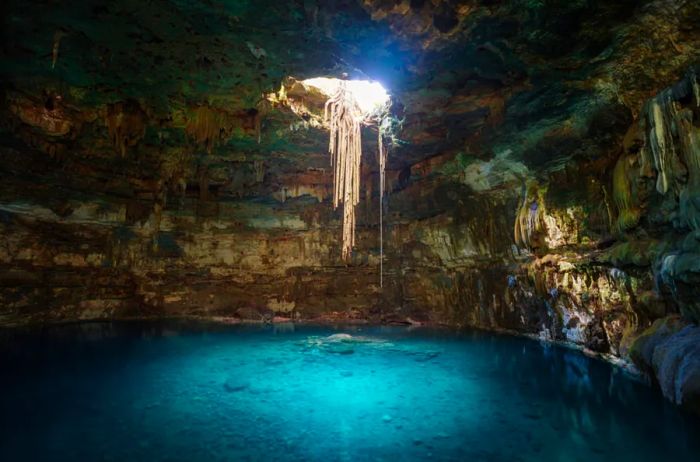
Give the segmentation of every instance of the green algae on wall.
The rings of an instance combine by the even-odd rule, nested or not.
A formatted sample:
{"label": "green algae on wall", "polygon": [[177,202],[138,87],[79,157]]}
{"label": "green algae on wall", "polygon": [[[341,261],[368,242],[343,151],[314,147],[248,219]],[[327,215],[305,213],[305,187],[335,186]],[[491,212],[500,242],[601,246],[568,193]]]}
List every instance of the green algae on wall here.
{"label": "green algae on wall", "polygon": [[635,177],[632,171],[634,157],[623,154],[616,163],[613,172],[613,198],[618,211],[618,215],[615,224],[615,229],[622,232],[636,226],[640,218],[641,211],[636,204],[636,199],[633,195],[633,188],[631,184]]}

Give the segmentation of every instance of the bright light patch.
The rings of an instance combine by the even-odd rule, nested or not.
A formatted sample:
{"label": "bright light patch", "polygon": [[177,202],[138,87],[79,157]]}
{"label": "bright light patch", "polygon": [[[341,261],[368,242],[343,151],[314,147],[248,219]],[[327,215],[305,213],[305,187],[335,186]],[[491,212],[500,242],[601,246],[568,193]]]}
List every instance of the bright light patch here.
{"label": "bright light patch", "polygon": [[[371,112],[388,101],[389,97],[386,91],[379,82],[375,82],[360,80],[346,80],[347,88],[354,96],[361,110],[365,113]],[[333,78],[319,77],[317,78],[308,79],[301,82],[305,85],[316,87],[328,96],[334,94],[341,80]]]}

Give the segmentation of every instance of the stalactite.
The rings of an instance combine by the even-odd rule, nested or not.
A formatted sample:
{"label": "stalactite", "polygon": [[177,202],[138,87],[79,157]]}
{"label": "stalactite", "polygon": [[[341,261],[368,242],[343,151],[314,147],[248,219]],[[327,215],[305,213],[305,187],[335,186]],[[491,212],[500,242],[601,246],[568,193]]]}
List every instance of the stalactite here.
{"label": "stalactite", "polygon": [[262,128],[263,120],[270,110],[270,106],[271,104],[269,100],[263,97],[255,106],[254,123],[254,127],[257,144],[261,144],[262,140]]}
{"label": "stalactite", "polygon": [[[651,151],[658,176],[656,188],[659,193],[664,194],[673,186],[678,193],[679,187],[678,182],[682,183],[685,172],[679,162],[687,164],[688,159],[680,158],[688,151],[693,131],[692,127],[693,111],[687,105],[700,107],[700,91],[695,70],[691,69],[684,79],[677,84],[660,92],[648,102],[645,108],[646,125],[648,128],[645,140],[645,152]],[[689,104],[682,102],[689,99]],[[690,123],[683,122],[689,119]]]}
{"label": "stalactite", "polygon": [[261,144],[261,133],[262,117],[260,113],[261,112],[257,112],[254,117],[254,122],[256,137],[257,144]]}
{"label": "stalactite", "polygon": [[223,111],[206,106],[198,106],[188,118],[185,130],[189,136],[193,138],[197,144],[203,145],[206,149],[211,154],[212,148],[230,137],[233,127],[233,123],[228,114]]}
{"label": "stalactite", "polygon": [[255,175],[255,179],[256,183],[262,183],[264,179],[265,172],[264,163],[262,160],[255,160],[254,159],[253,164]]}
{"label": "stalactite", "polygon": [[159,201],[154,204],[152,218],[152,231],[151,243],[152,249],[155,253],[158,249],[158,233],[159,235],[162,220],[163,204],[161,201],[163,199],[159,199]]}
{"label": "stalactite", "polygon": [[657,172],[656,190],[663,195],[671,188],[679,196],[680,217],[691,229],[700,229],[700,131],[697,127],[697,110],[700,106],[700,87],[695,69],[691,69],[684,79],[677,84],[662,91],[648,102],[642,124],[646,129],[645,144],[641,153],[642,161],[650,152],[654,160],[654,166]]}
{"label": "stalactite", "polygon": [[608,227],[612,230],[615,225],[615,221],[613,218],[613,214],[612,209],[610,204],[609,195],[606,187],[601,184],[601,190],[603,197],[604,204],[608,220]]}
{"label": "stalactite", "polygon": [[514,226],[514,239],[517,246],[524,248],[532,248],[536,246],[536,235],[544,229],[543,220],[545,213],[544,206],[543,191],[539,189],[535,182],[523,188],[523,200],[517,211]]}
{"label": "stalactite", "polygon": [[52,64],[51,68],[54,69],[57,61],[60,45],[61,39],[67,34],[61,30],[57,30],[54,34],[53,38],[52,57]]}
{"label": "stalactite", "polygon": [[673,179],[672,164],[672,156],[675,156],[675,151],[669,123],[675,114],[675,108],[673,102],[667,100],[667,96],[664,92],[656,98],[651,101],[648,110],[648,116],[651,126],[649,137],[652,152],[656,169],[658,173],[656,188],[659,193],[664,194],[668,191],[670,183]]}
{"label": "stalactite", "polygon": [[687,169],[687,181],[685,186],[679,194],[679,202],[681,215],[689,227],[695,230],[700,229],[700,129],[697,118],[700,114],[700,88],[694,68],[686,78],[687,85],[685,89],[690,98],[690,107],[679,107],[674,122],[674,126],[677,132],[679,151],[682,155],[681,160]]}
{"label": "stalactite", "polygon": [[336,92],[325,104],[324,119],[330,124],[330,133],[329,150],[331,157],[331,164],[334,169],[334,185],[333,200],[335,209],[343,202],[343,218],[342,259],[349,260],[355,241],[355,209],[359,201],[360,192],[361,134],[360,126],[362,118],[362,113],[351,92],[347,91],[345,83],[341,82]]}
{"label": "stalactite", "polygon": [[108,106],[105,121],[112,143],[118,150],[121,156],[125,158],[127,148],[134,146],[145,136],[147,119],[146,115],[141,108],[138,102],[129,100],[113,104]]}
{"label": "stalactite", "polygon": [[685,218],[686,223],[693,229],[697,230],[700,229],[700,129],[693,126],[692,111],[685,111],[685,117],[678,121],[679,131],[681,131],[681,141],[683,146],[684,158],[688,172],[688,178],[686,187],[681,191],[680,198],[680,206],[681,216]]}

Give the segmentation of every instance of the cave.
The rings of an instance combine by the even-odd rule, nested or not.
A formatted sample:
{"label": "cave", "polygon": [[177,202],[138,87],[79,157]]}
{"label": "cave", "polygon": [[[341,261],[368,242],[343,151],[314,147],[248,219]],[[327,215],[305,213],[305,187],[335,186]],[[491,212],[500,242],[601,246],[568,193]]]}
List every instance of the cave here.
{"label": "cave", "polygon": [[0,461],[688,461],[700,453],[700,2],[693,0],[141,0],[5,0],[0,6],[0,364]]}

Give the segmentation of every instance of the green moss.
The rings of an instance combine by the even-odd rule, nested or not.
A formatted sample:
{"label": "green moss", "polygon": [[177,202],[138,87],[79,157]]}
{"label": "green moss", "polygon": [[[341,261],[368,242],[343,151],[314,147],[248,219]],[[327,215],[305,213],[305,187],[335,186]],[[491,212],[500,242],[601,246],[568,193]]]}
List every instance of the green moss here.
{"label": "green moss", "polygon": [[440,173],[446,176],[457,178],[461,176],[466,168],[472,163],[473,163],[474,159],[463,152],[459,152],[451,162],[447,162],[440,167],[439,170]]}
{"label": "green moss", "polygon": [[627,156],[623,155],[619,159],[615,166],[613,173],[613,198],[618,211],[618,215],[614,227],[614,231],[621,232],[633,228],[638,224],[640,217],[640,210],[635,203],[630,182],[630,160]]}
{"label": "green moss", "polygon": [[654,240],[636,240],[620,243],[615,245],[606,251],[600,258],[601,261],[608,262],[616,266],[635,265],[635,266],[644,267],[651,265],[663,251],[666,246],[663,242]]}

